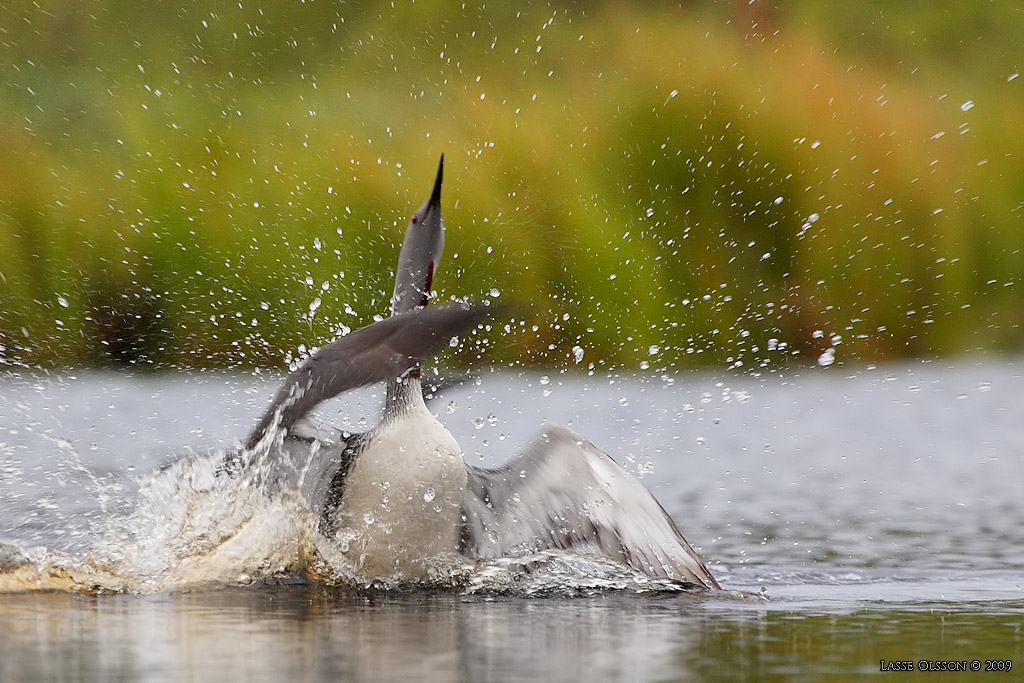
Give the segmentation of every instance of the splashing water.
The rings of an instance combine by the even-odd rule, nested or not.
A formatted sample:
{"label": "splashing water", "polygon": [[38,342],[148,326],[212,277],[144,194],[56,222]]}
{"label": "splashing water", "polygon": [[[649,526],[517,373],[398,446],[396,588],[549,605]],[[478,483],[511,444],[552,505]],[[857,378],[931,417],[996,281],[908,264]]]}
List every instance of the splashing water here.
{"label": "splashing water", "polygon": [[[240,472],[231,475],[224,466],[227,452],[219,450],[189,454],[139,478],[139,489],[133,506],[123,514],[106,515],[107,524],[93,544],[82,553],[69,553],[43,548],[0,544],[0,592],[35,590],[149,593],[173,589],[296,581],[358,586],[372,585],[356,576],[346,553],[361,531],[346,528],[327,536],[318,530],[318,517],[300,488],[319,448],[305,448],[306,461],[295,464],[290,453],[278,443],[263,447]],[[608,590],[679,592],[680,584],[652,579],[608,559],[563,551],[548,551],[520,557],[474,562],[455,554],[429,561],[426,586],[463,590],[468,594],[549,595],[575,596]],[[378,580],[372,586],[390,587]]]}
{"label": "splashing water", "polygon": [[312,513],[294,490],[282,487],[269,491],[264,471],[254,468],[237,477],[230,477],[219,471],[221,457],[194,457],[181,460],[147,478],[141,492],[138,507],[100,543],[96,556],[109,559],[122,575],[141,582],[140,589],[145,589],[202,583],[243,583],[293,571],[299,568],[308,524],[303,523]]}
{"label": "splashing water", "polygon": [[243,584],[301,571],[304,554],[308,552],[311,511],[294,487],[273,485],[265,467],[256,466],[233,478],[223,471],[224,452],[188,455],[140,479],[136,505],[123,515],[106,516],[107,525],[90,548],[80,555],[38,548],[23,549],[6,545],[0,564],[0,590],[39,588],[142,592],[206,584]]}

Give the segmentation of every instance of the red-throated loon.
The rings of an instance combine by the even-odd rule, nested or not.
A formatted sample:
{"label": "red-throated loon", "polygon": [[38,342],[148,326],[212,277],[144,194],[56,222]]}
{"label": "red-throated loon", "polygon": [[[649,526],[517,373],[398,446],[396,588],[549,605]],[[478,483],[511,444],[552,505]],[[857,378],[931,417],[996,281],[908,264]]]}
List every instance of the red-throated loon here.
{"label": "red-throated loon", "polygon": [[[432,562],[459,553],[472,559],[488,559],[546,549],[593,548],[647,575],[715,589],[721,587],[651,493],[604,452],[563,426],[548,425],[523,453],[499,469],[481,469],[465,463],[459,444],[424,404],[417,359],[429,356],[437,348],[423,343],[429,335],[409,333],[404,340],[425,345],[398,354],[402,362],[382,363],[380,354],[371,364],[373,379],[360,375],[360,383],[388,379],[384,416],[377,426],[366,432],[319,444],[320,466],[306,495],[320,516],[320,533],[337,540],[358,580],[397,582],[425,580]],[[428,308],[433,277],[444,244],[440,201],[443,176],[443,156],[429,200],[411,216],[400,254],[392,302],[393,317],[364,329],[403,319],[428,316],[441,308]],[[356,367],[361,362],[340,346],[327,358],[323,351],[292,375],[250,440],[254,445],[275,420],[288,431],[318,402],[343,391],[352,381],[338,382],[333,377],[335,366]],[[483,319],[482,308],[453,309],[435,322],[434,337],[455,334]],[[282,411],[279,405],[295,385],[320,387]],[[362,354],[373,353],[371,344],[359,344]],[[343,344],[362,330],[334,343]]]}

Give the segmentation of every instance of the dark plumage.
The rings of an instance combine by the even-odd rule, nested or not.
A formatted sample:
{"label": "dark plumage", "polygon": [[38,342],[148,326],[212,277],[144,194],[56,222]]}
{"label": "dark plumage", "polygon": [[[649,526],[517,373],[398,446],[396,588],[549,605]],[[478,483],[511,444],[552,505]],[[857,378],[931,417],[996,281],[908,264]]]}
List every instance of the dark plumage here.
{"label": "dark plumage", "polygon": [[246,442],[246,448],[254,448],[276,422],[278,429],[287,431],[319,403],[346,391],[397,377],[418,366],[420,360],[430,357],[455,336],[477,325],[488,314],[488,307],[480,305],[449,305],[415,310],[394,316],[359,329],[321,348],[297,370],[291,373]]}

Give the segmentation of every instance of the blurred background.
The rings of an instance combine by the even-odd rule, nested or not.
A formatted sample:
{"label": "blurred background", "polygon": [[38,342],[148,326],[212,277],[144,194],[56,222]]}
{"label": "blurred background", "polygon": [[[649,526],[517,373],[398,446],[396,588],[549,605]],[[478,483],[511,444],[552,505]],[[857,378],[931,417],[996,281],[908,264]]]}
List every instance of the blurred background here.
{"label": "blurred background", "polygon": [[505,3],[258,1],[180,3],[84,0],[0,5],[0,364],[12,368],[123,366],[157,369],[273,367],[387,313],[394,267],[408,216],[428,196],[440,154],[445,154],[446,249],[435,284],[440,299],[484,296],[527,304],[519,316],[456,352],[456,363],[661,371],[704,366],[748,372],[790,365],[864,364],[889,359],[1021,351],[1024,316],[1024,6],[1010,2],[889,3],[742,2]]}

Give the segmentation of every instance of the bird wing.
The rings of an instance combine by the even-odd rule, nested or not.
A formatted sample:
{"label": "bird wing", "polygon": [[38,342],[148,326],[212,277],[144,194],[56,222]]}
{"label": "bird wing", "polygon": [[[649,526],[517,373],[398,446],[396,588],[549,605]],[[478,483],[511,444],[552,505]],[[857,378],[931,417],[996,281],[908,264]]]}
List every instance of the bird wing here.
{"label": "bird wing", "polygon": [[254,448],[275,424],[279,430],[289,430],[319,403],[346,391],[402,375],[421,360],[434,354],[454,336],[477,325],[489,311],[486,305],[450,305],[425,308],[390,317],[359,329],[321,348],[298,369],[290,374],[248,439],[247,448]]}
{"label": "bird wing", "polygon": [[491,470],[468,466],[468,486],[463,505],[463,525],[460,551],[469,556],[488,560],[515,552],[555,548],[568,549],[590,544],[598,546],[603,553],[651,576],[688,582],[711,588],[721,588],[654,496],[637,480],[600,449],[564,426],[551,425],[520,455],[501,468]]}

